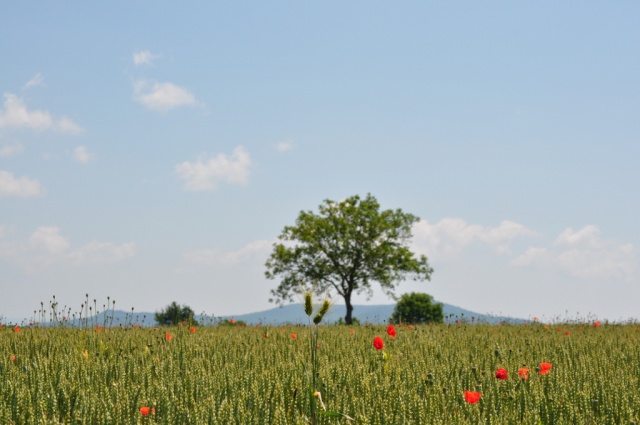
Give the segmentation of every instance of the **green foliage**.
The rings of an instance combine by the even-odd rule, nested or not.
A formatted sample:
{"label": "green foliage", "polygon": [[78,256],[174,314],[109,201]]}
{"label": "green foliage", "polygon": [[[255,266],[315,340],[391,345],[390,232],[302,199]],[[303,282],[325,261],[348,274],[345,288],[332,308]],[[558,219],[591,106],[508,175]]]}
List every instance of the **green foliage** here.
{"label": "green foliage", "polygon": [[414,324],[431,322],[438,323],[443,322],[443,303],[434,303],[432,298],[429,294],[412,292],[412,293],[402,295],[400,299],[397,303],[391,317],[391,323],[401,323],[401,322]]}
{"label": "green foliage", "polygon": [[186,322],[191,325],[198,323],[194,318],[194,313],[192,309],[185,305],[180,306],[174,301],[163,310],[155,313],[155,319],[158,324],[162,326],[174,326],[184,322]]}
{"label": "green foliage", "polygon": [[347,311],[345,322],[350,325],[353,307],[350,301],[354,293],[372,294],[371,283],[378,282],[385,293],[393,298],[397,283],[408,277],[418,280],[429,280],[432,270],[425,256],[416,257],[407,246],[412,238],[411,227],[419,220],[416,216],[397,210],[381,210],[378,201],[370,194],[363,199],[356,195],[339,202],[326,200],[320,205],[318,214],[308,211],[300,212],[295,225],[285,227],[266,264],[266,277],[272,279],[282,277],[279,286],[271,292],[273,296],[270,301],[280,303],[291,301],[310,290],[320,295],[334,289],[345,301]]}
{"label": "green foliage", "polygon": [[[351,325],[359,325],[361,324],[358,318],[356,317],[352,317],[351,321]],[[340,317],[335,323],[337,325],[346,325],[344,318]]]}

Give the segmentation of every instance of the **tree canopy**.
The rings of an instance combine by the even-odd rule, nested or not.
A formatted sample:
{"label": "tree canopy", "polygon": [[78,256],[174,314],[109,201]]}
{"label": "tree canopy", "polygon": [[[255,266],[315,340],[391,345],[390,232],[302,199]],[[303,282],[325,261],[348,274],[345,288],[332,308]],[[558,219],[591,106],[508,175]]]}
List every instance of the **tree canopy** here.
{"label": "tree canopy", "polygon": [[412,292],[412,293],[402,295],[400,299],[397,303],[392,314],[391,319],[391,323],[400,323],[402,322],[415,324],[420,323],[427,323],[432,322],[439,323],[443,322],[443,303],[434,303],[432,298],[429,294]]}
{"label": "tree canopy", "polygon": [[158,324],[163,326],[178,325],[178,324],[186,321],[190,324],[197,324],[197,322],[194,318],[194,313],[192,309],[186,305],[180,306],[174,301],[164,309],[155,313],[155,319]]}
{"label": "tree canopy", "polygon": [[294,226],[286,226],[279,237],[279,242],[274,243],[273,250],[266,263],[266,277],[270,279],[282,278],[279,286],[272,291],[271,302],[283,303],[310,290],[320,295],[334,289],[345,300],[346,308],[345,324],[351,324],[353,307],[351,303],[353,294],[360,292],[372,296],[372,283],[377,282],[385,294],[393,297],[397,284],[408,277],[417,280],[429,280],[433,271],[424,255],[418,257],[407,247],[412,237],[411,228],[418,218],[399,209],[380,211],[380,205],[374,197],[369,194],[363,199],[356,195],[339,202],[325,199],[319,207],[319,213],[301,210]]}

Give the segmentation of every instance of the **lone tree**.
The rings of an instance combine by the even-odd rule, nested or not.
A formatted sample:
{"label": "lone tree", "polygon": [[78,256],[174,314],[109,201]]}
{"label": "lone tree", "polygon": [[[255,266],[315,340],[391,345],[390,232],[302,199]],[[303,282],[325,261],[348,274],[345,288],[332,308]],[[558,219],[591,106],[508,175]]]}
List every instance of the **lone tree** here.
{"label": "lone tree", "polygon": [[319,213],[301,211],[294,226],[285,227],[266,264],[266,277],[272,279],[281,276],[282,280],[277,288],[271,291],[273,297],[269,301],[281,304],[310,290],[319,295],[334,289],[344,299],[346,306],[345,324],[352,324],[353,306],[351,302],[353,294],[365,292],[368,296],[372,295],[371,282],[378,282],[385,294],[393,298],[397,283],[408,277],[421,281],[429,280],[432,270],[425,256],[415,257],[407,246],[412,236],[410,227],[420,219],[414,215],[403,213],[400,209],[380,211],[380,205],[374,197],[369,194],[363,199],[356,195],[339,202],[325,200],[319,207]]}
{"label": "lone tree", "polygon": [[192,309],[186,305],[180,306],[174,301],[163,310],[155,313],[155,319],[158,324],[165,326],[176,325],[185,321],[191,324],[197,324],[197,322],[194,318],[194,313]]}
{"label": "lone tree", "polygon": [[396,324],[401,322],[417,324],[418,323],[430,323],[428,322],[440,323],[444,320],[442,303],[434,303],[432,298],[429,294],[412,292],[412,293],[402,295],[395,307],[391,317],[391,322]]}

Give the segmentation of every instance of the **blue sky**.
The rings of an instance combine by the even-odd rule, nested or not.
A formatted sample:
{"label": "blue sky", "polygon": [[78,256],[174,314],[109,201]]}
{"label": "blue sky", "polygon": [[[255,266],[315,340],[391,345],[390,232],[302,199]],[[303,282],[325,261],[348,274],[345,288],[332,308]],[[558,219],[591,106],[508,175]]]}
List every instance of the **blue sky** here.
{"label": "blue sky", "polygon": [[[439,300],[479,312],[543,318],[595,316],[602,319],[639,319],[640,279],[638,274],[640,153],[640,35],[638,2],[557,2],[322,2],[115,2],[100,4],[76,1],[63,4],[4,2],[0,9],[0,312],[5,317],[27,317],[53,296],[76,311],[87,293],[101,305],[109,295],[118,308],[154,312],[174,300],[214,315],[240,314],[270,308],[269,293],[278,283],[264,279],[264,263],[277,236],[303,210],[316,210],[322,200],[372,193],[384,208],[400,208],[422,218],[414,229],[413,249],[428,256],[435,270],[431,282],[402,284],[399,292],[426,291]],[[356,302],[392,303],[377,289],[373,298]]]}

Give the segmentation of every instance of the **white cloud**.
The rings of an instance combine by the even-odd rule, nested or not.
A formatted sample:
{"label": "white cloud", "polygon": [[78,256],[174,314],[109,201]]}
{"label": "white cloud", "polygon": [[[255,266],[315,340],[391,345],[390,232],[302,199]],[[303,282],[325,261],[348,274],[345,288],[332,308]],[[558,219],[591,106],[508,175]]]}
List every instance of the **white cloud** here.
{"label": "white cloud", "polygon": [[208,249],[187,252],[183,254],[183,258],[190,263],[210,266],[214,265],[233,266],[249,259],[258,257],[263,262],[272,248],[273,241],[259,240],[252,242],[237,250],[229,252],[223,252],[218,250]]}
{"label": "white cloud", "polygon": [[194,95],[185,89],[168,82],[161,83],[144,80],[136,80],[133,86],[134,96],[134,100],[153,110],[161,111],[165,112],[181,106],[195,106],[199,104]]}
{"label": "white cloud", "polygon": [[70,119],[65,117],[55,120],[48,111],[36,110],[29,110],[22,99],[11,93],[4,93],[5,100],[3,109],[0,109],[0,128],[27,128],[35,130],[53,130],[65,133],[77,134],[83,131],[81,127]]}
{"label": "white cloud", "polygon": [[558,236],[554,242],[554,245],[559,246],[565,245],[566,246],[575,247],[596,248],[600,244],[599,237],[601,232],[599,228],[593,225],[587,225],[578,232],[574,232],[572,228],[567,228]]}
{"label": "white cloud", "polygon": [[4,109],[0,110],[0,128],[15,128],[26,127],[38,130],[43,130],[52,127],[54,122],[51,116],[48,112],[39,110],[29,111],[23,101],[18,97],[9,93],[4,93],[5,100],[4,105]]}
{"label": "white cloud", "polygon": [[133,61],[134,65],[138,66],[143,65],[153,65],[153,61],[160,56],[152,54],[148,49],[143,51],[133,53]]}
{"label": "white cloud", "polygon": [[16,144],[12,145],[8,145],[0,146],[0,158],[3,157],[9,157],[20,154],[23,150],[23,146],[20,144]]}
{"label": "white cloud", "polygon": [[72,134],[80,134],[85,130],[70,119],[66,117],[61,117],[56,123],[55,129],[61,133]]}
{"label": "white cloud", "polygon": [[503,221],[496,227],[487,227],[480,225],[468,224],[465,220],[458,218],[444,218],[434,225],[425,220],[421,220],[413,226],[413,242],[415,250],[426,254],[432,260],[440,261],[453,259],[466,247],[474,243],[480,242],[490,246],[499,253],[508,253],[511,241],[515,238],[522,236],[537,236],[536,232],[520,224],[510,221]]}
{"label": "white cloud", "polygon": [[23,90],[26,90],[31,88],[34,87],[42,85],[44,80],[42,74],[38,73],[33,77],[23,86]]}
{"label": "white cloud", "polygon": [[550,254],[546,248],[538,247],[530,247],[525,250],[525,252],[516,258],[514,258],[511,262],[512,265],[520,267],[523,266],[529,266],[535,264],[540,265],[545,267],[549,267],[552,263],[552,259]]}
{"label": "white cloud", "polygon": [[232,184],[246,184],[249,179],[249,168],[251,164],[251,160],[248,153],[242,146],[238,146],[229,158],[224,154],[219,154],[213,158],[205,159],[199,159],[193,162],[184,162],[176,166],[175,170],[179,178],[185,181],[184,189],[192,191],[214,190],[219,182],[226,182]]}
{"label": "white cloud", "polygon": [[0,245],[0,257],[4,258],[29,269],[35,266],[49,266],[55,264],[81,266],[103,264],[112,264],[135,256],[136,250],[135,243],[130,242],[119,245],[108,242],[99,242],[93,241],[77,249],[73,249],[69,241],[60,232],[60,228],[53,226],[41,226],[34,231],[26,242],[6,242]]}
{"label": "white cloud", "polygon": [[512,261],[512,265],[521,267],[534,266],[549,269],[557,269],[576,277],[599,279],[607,279],[612,278],[631,282],[635,274],[636,262],[635,247],[631,244],[602,239],[600,228],[589,224],[577,232],[570,228],[565,229],[555,240],[552,248],[530,247],[523,254]]}
{"label": "white cloud", "polygon": [[60,254],[67,250],[70,246],[69,242],[64,237],[59,234],[59,229],[56,227],[43,227],[38,228],[30,237],[28,241],[28,246],[30,250],[41,251],[51,254]]}
{"label": "white cloud", "polygon": [[7,197],[15,197],[26,198],[38,196],[44,192],[44,188],[41,183],[36,180],[30,179],[26,177],[21,177],[17,178],[10,172],[0,170],[0,198]]}
{"label": "white cloud", "polygon": [[293,149],[294,145],[290,142],[281,142],[276,145],[276,150],[278,150],[280,152],[285,152],[290,150]]}
{"label": "white cloud", "polygon": [[89,152],[85,146],[79,146],[74,149],[74,159],[76,162],[83,163],[87,163],[92,160],[95,156],[95,154]]}

